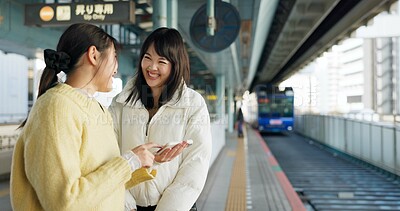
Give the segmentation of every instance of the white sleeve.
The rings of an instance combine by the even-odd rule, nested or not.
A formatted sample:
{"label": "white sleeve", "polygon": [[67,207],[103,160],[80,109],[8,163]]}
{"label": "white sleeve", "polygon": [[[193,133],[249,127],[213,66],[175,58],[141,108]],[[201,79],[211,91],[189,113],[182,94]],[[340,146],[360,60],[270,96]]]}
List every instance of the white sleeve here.
{"label": "white sleeve", "polygon": [[136,203],[133,197],[129,191],[130,190],[126,190],[125,197],[125,211],[137,210],[135,209],[137,209],[136,204]]}
{"label": "white sleeve", "polygon": [[127,160],[131,168],[132,172],[133,172],[138,169],[142,167],[141,162],[138,156],[135,154],[130,150],[121,155],[123,156],[122,157],[126,160]]}

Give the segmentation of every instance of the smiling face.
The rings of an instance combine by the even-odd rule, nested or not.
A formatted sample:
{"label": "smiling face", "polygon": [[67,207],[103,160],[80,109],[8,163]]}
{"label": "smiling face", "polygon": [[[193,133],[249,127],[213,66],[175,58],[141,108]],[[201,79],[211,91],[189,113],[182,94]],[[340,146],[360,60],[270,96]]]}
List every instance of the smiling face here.
{"label": "smiling face", "polygon": [[151,44],[146,52],[143,57],[141,62],[141,66],[144,77],[148,85],[151,89],[154,92],[158,90],[159,92],[162,88],[166,83],[171,73],[172,66],[171,62],[166,59],[166,58],[161,56],[157,54],[154,47],[154,43],[152,44]]}

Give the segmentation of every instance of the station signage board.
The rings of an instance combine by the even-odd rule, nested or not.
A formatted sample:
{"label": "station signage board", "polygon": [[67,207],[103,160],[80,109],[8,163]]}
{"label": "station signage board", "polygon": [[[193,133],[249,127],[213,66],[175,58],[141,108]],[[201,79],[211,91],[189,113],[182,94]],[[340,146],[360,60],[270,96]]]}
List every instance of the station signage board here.
{"label": "station signage board", "polygon": [[87,2],[65,3],[46,4],[42,3],[38,4],[25,4],[25,25],[32,26],[32,25],[39,26],[46,26],[69,25],[75,23],[85,22],[97,24],[135,24],[135,3],[132,1],[119,1],[117,2]]}

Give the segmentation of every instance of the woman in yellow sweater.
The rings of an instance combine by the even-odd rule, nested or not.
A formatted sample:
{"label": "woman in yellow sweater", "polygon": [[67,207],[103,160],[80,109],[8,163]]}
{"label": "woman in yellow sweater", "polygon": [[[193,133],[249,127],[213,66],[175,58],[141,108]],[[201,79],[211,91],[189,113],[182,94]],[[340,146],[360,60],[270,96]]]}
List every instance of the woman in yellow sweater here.
{"label": "woman in yellow sweater", "polygon": [[[148,149],[157,146],[153,143],[145,144],[128,151],[121,156],[112,125],[113,120],[107,109],[103,108],[92,96],[97,91],[106,92],[111,90],[112,76],[116,74],[118,66],[115,39],[98,27],[88,24],[73,24],[62,34],[57,47],[57,51],[46,49],[44,55],[46,65],[40,81],[38,99],[25,122],[21,125],[22,131],[14,150],[11,177],[11,201],[13,209],[26,211],[33,210],[70,210],[74,211],[83,210],[123,210],[125,188],[129,188],[138,183],[153,178],[155,174],[150,174],[144,167],[150,167],[153,163],[154,156]],[[57,74],[63,71],[67,76],[66,83],[59,83]]]}

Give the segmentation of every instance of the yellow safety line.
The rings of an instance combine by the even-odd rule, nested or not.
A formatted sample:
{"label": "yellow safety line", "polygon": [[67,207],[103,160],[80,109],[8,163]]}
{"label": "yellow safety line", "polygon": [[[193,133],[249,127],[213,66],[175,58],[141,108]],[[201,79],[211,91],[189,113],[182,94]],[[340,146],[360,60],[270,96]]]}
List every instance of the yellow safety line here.
{"label": "yellow safety line", "polygon": [[245,172],[246,168],[245,155],[244,138],[238,138],[238,142],[236,152],[236,157],[232,171],[231,179],[225,210],[228,211],[247,211],[246,202],[246,174]]}

